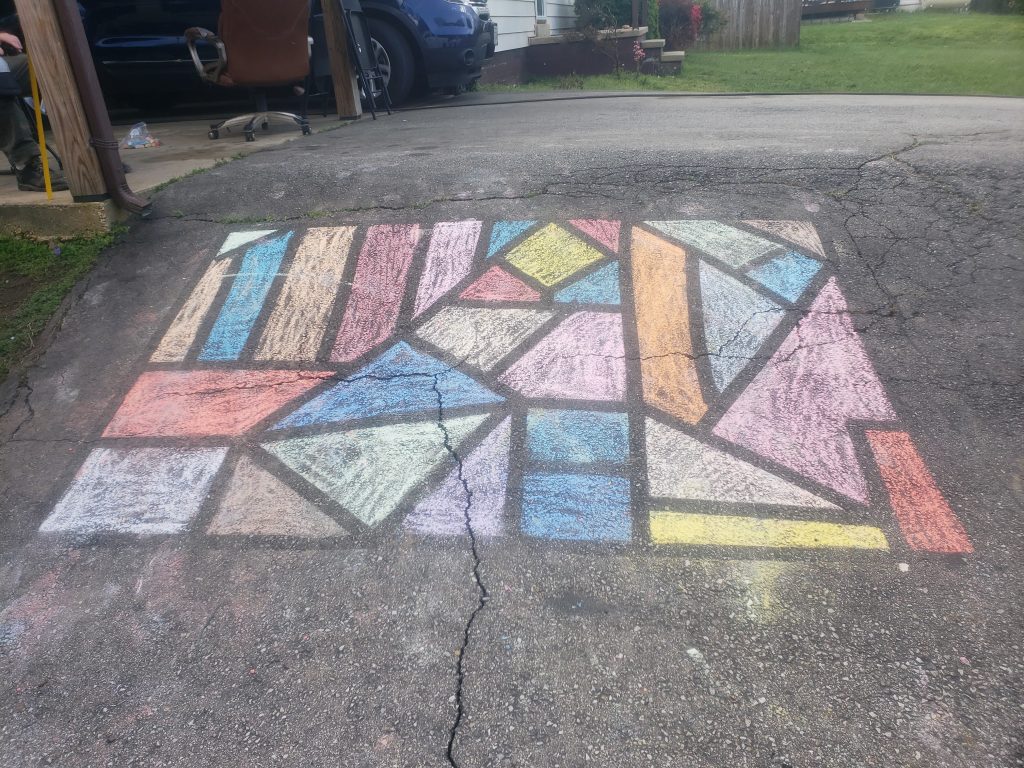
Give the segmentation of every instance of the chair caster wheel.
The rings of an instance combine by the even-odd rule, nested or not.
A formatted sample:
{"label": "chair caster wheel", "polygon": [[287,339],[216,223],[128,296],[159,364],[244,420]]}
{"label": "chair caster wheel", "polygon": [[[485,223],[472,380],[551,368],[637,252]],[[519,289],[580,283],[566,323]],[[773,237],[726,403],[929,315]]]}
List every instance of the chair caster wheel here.
{"label": "chair caster wheel", "polygon": [[301,127],[301,131],[303,135],[311,135],[312,131],[310,126],[308,125],[302,125]]}
{"label": "chair caster wheel", "polygon": [[215,129],[211,129],[208,133],[209,139],[214,140],[219,139],[219,131]]}
{"label": "chair caster wheel", "polygon": [[245,140],[248,142],[255,142],[255,130],[249,130],[245,132]]}

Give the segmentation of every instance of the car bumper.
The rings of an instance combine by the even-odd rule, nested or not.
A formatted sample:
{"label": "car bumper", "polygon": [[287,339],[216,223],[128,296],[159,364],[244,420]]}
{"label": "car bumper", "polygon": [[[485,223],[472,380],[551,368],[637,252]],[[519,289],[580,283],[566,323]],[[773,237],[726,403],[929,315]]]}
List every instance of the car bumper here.
{"label": "car bumper", "polygon": [[426,54],[427,85],[433,89],[459,87],[467,86],[481,77],[483,61],[493,55],[496,36],[495,25],[491,22],[482,22],[474,34],[443,39],[443,43],[429,49]]}

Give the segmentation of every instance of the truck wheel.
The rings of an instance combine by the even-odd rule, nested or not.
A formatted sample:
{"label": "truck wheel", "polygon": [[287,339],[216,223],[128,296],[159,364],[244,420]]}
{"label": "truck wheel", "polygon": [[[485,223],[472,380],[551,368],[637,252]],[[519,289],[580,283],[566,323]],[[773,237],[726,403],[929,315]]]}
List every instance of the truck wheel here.
{"label": "truck wheel", "polygon": [[415,79],[415,62],[409,46],[400,32],[387,23],[369,18],[368,24],[374,56],[388,89],[392,102],[398,104],[404,101],[409,95]]}

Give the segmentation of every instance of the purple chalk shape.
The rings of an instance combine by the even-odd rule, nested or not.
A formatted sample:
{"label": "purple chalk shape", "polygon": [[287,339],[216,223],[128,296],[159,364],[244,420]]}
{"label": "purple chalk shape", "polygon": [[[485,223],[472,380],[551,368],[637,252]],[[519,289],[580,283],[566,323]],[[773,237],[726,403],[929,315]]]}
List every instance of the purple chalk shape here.
{"label": "purple chalk shape", "polygon": [[425,262],[416,297],[413,316],[417,317],[435,303],[468,274],[472,266],[475,251],[481,232],[482,222],[474,220],[452,222],[442,222],[435,225],[432,231],[430,244],[425,258]]}
{"label": "purple chalk shape", "polygon": [[578,400],[622,401],[625,395],[626,373],[621,316],[616,313],[581,311],[569,316],[506,371],[499,380],[529,398],[554,398]]}
{"label": "purple chalk shape", "polygon": [[848,428],[848,422],[859,419],[885,421],[897,418],[852,323],[845,300],[833,278],[828,281],[805,316],[714,428],[714,434],[744,447],[859,502],[868,503],[868,490]]}
{"label": "purple chalk shape", "polygon": [[506,418],[462,462],[461,473],[458,467],[454,468],[439,486],[418,504],[403,522],[405,528],[416,533],[449,536],[467,534],[467,508],[474,535],[489,537],[500,535],[503,530],[502,516],[505,504],[509,462],[510,432],[510,418]]}

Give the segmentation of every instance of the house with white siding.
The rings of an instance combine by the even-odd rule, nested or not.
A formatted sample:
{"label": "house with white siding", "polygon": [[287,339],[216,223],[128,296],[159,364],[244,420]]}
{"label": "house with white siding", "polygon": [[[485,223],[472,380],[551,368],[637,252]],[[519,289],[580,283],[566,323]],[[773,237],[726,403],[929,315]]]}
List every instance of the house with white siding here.
{"label": "house with white siding", "polygon": [[488,6],[492,20],[498,24],[497,53],[505,52],[527,47],[529,38],[563,34],[575,26],[575,14],[573,0],[489,0]]}

